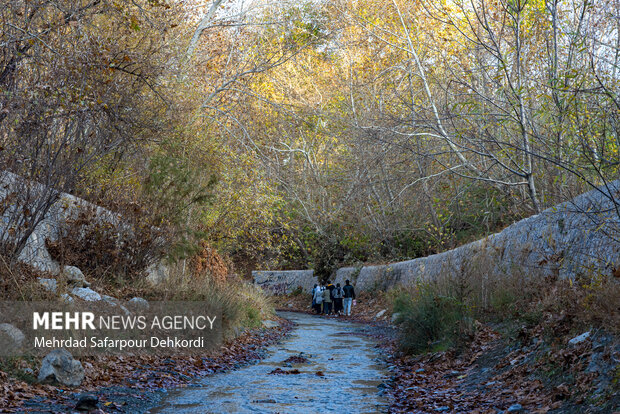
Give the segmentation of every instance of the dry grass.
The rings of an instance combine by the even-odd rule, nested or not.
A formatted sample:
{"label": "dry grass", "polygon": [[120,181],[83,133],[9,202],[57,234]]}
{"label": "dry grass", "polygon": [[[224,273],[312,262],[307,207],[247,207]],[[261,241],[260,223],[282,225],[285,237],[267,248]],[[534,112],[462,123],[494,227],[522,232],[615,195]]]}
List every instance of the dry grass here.
{"label": "dry grass", "polygon": [[141,282],[144,296],[154,300],[185,301],[205,301],[220,309],[222,313],[225,331],[240,327],[259,327],[263,320],[274,316],[274,307],[270,298],[260,289],[245,281],[235,278],[222,279],[221,275],[213,276],[205,269],[196,275],[186,267],[184,272],[182,262],[171,268],[170,278],[158,286],[151,286],[145,281]]}
{"label": "dry grass", "polygon": [[[11,263],[9,259],[4,255],[0,255],[0,300],[11,301],[36,301],[57,300],[57,295],[44,289],[42,285],[38,282],[37,277],[45,277],[52,278],[52,276],[40,275],[30,267],[26,265],[18,263]],[[60,287],[62,287],[62,281],[58,281]]]}
{"label": "dry grass", "polygon": [[[245,281],[232,277],[223,276],[221,260],[216,260],[217,270],[213,276],[204,259],[199,267],[194,261],[188,260],[184,269],[183,262],[171,266],[170,276],[168,280],[156,286],[151,285],[145,278],[126,280],[122,283],[117,283],[105,278],[96,278],[90,271],[85,271],[86,279],[92,282],[94,291],[121,299],[129,299],[136,296],[140,296],[152,301],[203,301],[209,303],[213,308],[221,311],[224,330],[227,335],[241,328],[249,328],[261,326],[262,320],[274,317],[274,305],[271,299],[260,289]],[[44,275],[26,265],[11,263],[4,257],[0,255],[0,299],[22,301],[58,301],[61,294],[67,292],[69,286],[62,276]],[[57,280],[57,293],[50,292],[39,283],[38,276]]]}

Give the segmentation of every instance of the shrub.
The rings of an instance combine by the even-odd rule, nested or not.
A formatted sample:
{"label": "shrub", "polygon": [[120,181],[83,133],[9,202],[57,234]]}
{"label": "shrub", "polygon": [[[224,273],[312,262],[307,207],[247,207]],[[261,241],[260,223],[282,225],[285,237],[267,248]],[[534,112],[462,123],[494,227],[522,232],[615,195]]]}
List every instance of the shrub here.
{"label": "shrub", "polygon": [[58,241],[52,242],[48,240],[46,244],[52,258],[62,264],[75,265],[85,272],[99,280],[119,282],[123,280],[134,280],[141,276],[144,269],[163,255],[164,247],[166,241],[163,230],[152,226],[136,217],[124,217],[122,223],[115,223],[98,218],[95,209],[85,209],[74,219],[67,221],[62,236]]}
{"label": "shrub", "polygon": [[460,344],[465,337],[469,335],[471,328],[464,305],[453,297],[439,295],[431,287],[421,286],[414,292],[402,291],[394,297],[393,312],[399,314],[396,323],[400,325],[400,347],[404,352],[416,354],[429,351],[445,349],[451,346]]}

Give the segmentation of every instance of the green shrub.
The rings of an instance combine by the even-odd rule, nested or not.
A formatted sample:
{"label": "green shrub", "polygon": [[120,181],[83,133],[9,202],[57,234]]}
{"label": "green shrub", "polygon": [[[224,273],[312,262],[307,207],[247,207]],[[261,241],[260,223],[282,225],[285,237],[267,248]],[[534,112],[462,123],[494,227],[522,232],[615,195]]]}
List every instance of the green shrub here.
{"label": "green shrub", "polygon": [[414,354],[447,349],[448,347],[460,344],[471,330],[471,319],[467,315],[465,307],[453,297],[442,296],[433,291],[430,287],[421,287],[417,292],[413,293],[402,291],[395,296],[393,304],[393,312],[398,314],[396,322],[400,327],[400,334],[399,343],[402,351]]}

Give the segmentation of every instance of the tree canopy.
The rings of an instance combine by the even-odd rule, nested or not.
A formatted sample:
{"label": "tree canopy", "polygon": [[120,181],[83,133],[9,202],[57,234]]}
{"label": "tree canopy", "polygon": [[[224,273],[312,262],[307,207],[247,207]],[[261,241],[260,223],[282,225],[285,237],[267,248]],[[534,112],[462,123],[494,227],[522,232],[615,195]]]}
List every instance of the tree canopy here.
{"label": "tree canopy", "polygon": [[[268,1],[81,1],[7,0],[0,12],[0,160],[3,169],[77,195],[169,230],[169,255],[182,259],[204,240],[229,257],[240,273],[261,266],[285,268],[311,267],[326,275],[338,265],[411,258],[447,249],[479,237],[618,177],[620,94],[620,10],[616,0],[452,0],[411,2],[402,0]],[[22,225],[23,236],[43,216],[45,202]]]}

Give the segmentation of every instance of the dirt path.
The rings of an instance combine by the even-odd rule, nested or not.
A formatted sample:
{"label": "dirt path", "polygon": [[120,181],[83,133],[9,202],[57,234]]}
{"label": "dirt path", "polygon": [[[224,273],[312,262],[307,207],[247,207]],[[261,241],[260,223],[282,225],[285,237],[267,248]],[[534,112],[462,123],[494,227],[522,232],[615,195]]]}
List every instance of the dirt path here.
{"label": "dirt path", "polygon": [[389,402],[382,396],[381,387],[386,375],[379,350],[374,342],[366,336],[359,336],[360,328],[354,324],[297,313],[281,313],[285,317],[297,323],[297,327],[284,342],[271,348],[271,355],[258,363],[229,373],[219,374],[206,378],[194,386],[172,392],[153,413],[231,413],[267,412],[290,413],[313,412],[387,412]]}

